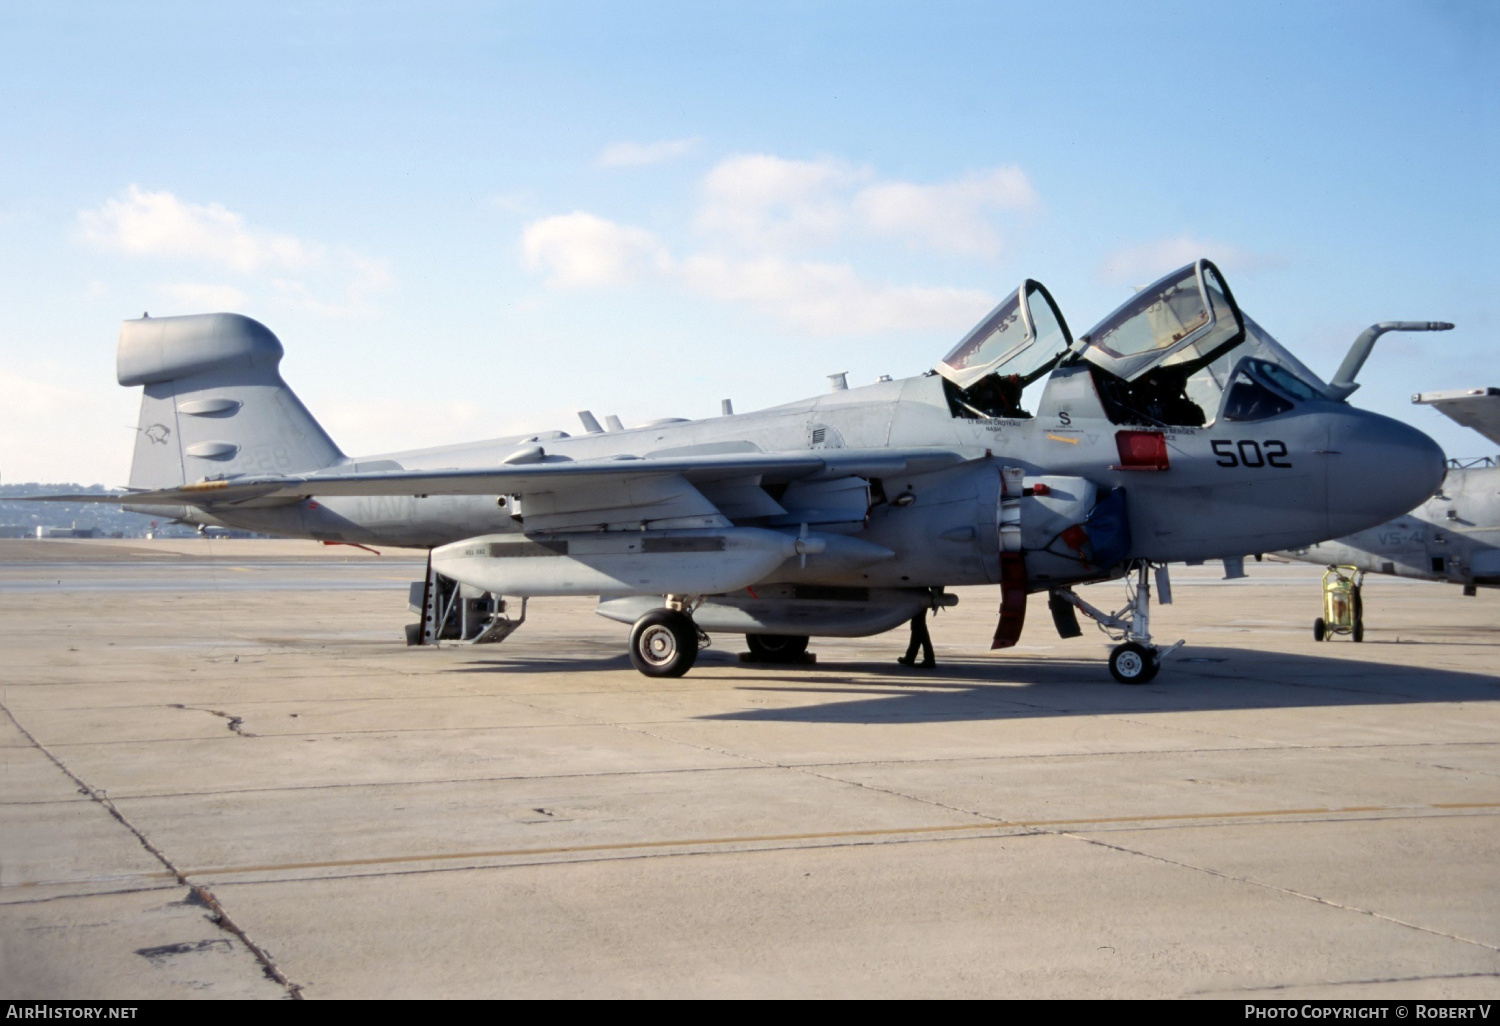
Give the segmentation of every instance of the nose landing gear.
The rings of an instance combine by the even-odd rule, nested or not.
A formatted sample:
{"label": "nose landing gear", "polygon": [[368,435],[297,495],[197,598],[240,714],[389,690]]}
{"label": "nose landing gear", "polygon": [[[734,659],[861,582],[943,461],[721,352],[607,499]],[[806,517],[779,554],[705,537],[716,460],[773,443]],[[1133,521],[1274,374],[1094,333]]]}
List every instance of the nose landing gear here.
{"label": "nose landing gear", "polygon": [[1149,627],[1151,586],[1149,571],[1155,570],[1162,603],[1171,604],[1171,591],[1165,563],[1154,566],[1146,560],[1136,560],[1130,571],[1136,577],[1133,585],[1127,575],[1127,606],[1115,614],[1107,613],[1082,599],[1069,588],[1057,589],[1053,595],[1075,607],[1094,620],[1112,637],[1122,642],[1112,650],[1109,660],[1110,673],[1120,684],[1146,684],[1158,674],[1162,660],[1184,644],[1182,639],[1163,651],[1152,642]]}
{"label": "nose landing gear", "polygon": [[1127,642],[1117,646],[1112,650],[1109,660],[1109,668],[1112,675],[1120,684],[1145,684],[1154,678],[1160,669],[1160,659],[1158,651],[1154,646],[1143,645],[1135,642]]}

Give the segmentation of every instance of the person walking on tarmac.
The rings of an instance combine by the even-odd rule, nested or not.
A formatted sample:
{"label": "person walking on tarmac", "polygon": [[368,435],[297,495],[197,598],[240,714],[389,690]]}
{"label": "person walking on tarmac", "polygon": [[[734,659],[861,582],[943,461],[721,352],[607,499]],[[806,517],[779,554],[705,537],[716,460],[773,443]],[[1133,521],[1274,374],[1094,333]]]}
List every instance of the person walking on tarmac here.
{"label": "person walking on tarmac", "polygon": [[[927,611],[925,607],[910,621],[911,631],[910,641],[905,655],[897,658],[898,663],[910,667],[931,668],[935,666],[934,650],[926,624]],[[919,647],[924,657],[920,663],[916,661]]]}

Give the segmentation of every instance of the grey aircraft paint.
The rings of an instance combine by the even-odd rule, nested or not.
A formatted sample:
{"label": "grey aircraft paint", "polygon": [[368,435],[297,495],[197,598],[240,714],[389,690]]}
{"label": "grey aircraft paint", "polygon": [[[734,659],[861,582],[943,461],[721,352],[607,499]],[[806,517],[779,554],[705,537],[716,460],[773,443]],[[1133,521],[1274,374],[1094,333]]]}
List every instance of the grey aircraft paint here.
{"label": "grey aircraft paint", "polygon": [[[1293,548],[1373,527],[1428,497],[1443,478],[1442,451],[1419,430],[1328,397],[1329,389],[1241,312],[1214,265],[1203,260],[1164,277],[1075,341],[1045,288],[1027,281],[929,374],[832,392],[762,411],[604,431],[590,413],[583,435],[547,432],[423,450],[350,458],[335,446],[279,376],[280,343],[262,324],[230,314],[126,321],[119,342],[119,381],[146,387],[127,508],[186,521],[334,541],[431,547],[433,574],[462,583],[465,609],[479,595],[604,594],[603,615],[630,620],[644,607],[674,611],[678,643],[690,612],[698,629],[806,635],[876,633],[946,600],[946,586],[1001,583],[1005,600],[996,646],[1015,642],[1028,592],[1051,591],[1059,630],[1070,635],[1071,605],[1098,617],[1068,586],[1137,571],[1147,596],[1147,566]],[[1131,617],[1101,619],[1139,650],[1148,680],[1156,666],[1142,598]],[[599,532],[635,532],[640,549],[580,544]],[[1018,408],[1021,387],[1046,378],[1034,416]],[[722,561],[690,545],[722,545]]]}
{"label": "grey aircraft paint", "polygon": [[[1401,516],[1377,526],[1321,543],[1276,554],[1321,565],[1353,566],[1366,572],[1458,584],[1472,595],[1478,587],[1500,587],[1500,466],[1493,458],[1451,466],[1435,496]],[[1421,393],[1413,397],[1413,403],[1432,405],[1459,423],[1473,428],[1493,443],[1500,444],[1500,388],[1480,388],[1453,392]]]}

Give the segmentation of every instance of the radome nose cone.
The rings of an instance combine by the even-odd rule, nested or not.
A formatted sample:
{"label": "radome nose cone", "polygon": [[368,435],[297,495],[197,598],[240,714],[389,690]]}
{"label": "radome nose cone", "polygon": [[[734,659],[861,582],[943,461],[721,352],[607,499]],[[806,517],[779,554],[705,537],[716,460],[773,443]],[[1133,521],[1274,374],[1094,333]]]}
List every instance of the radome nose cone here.
{"label": "radome nose cone", "polygon": [[1406,513],[1429,498],[1440,486],[1446,471],[1446,458],[1439,445],[1421,431],[1393,419],[1364,411],[1352,410],[1330,431],[1330,449],[1338,454],[1331,456],[1328,483],[1330,535],[1336,537],[1373,527]]}

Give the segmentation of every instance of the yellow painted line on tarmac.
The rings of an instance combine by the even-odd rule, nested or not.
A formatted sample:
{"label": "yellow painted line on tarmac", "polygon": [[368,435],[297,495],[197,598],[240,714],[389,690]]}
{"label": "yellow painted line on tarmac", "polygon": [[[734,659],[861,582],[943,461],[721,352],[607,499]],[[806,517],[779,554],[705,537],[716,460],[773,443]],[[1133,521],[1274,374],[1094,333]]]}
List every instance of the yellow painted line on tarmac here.
{"label": "yellow painted line on tarmac", "polygon": [[[127,884],[134,881],[147,880],[175,881],[176,874],[169,871],[149,871],[129,874],[88,877],[76,879],[48,879],[16,882],[0,885],[0,894],[10,891],[41,887],[55,887],[76,888],[90,884],[108,884],[112,883]],[[63,895],[65,897],[87,897],[115,892],[82,890],[75,893]],[[6,903],[0,898],[0,905]]]}
{"label": "yellow painted line on tarmac", "polygon": [[1048,820],[1001,820],[971,824],[698,838],[439,853],[241,866],[214,867],[183,870],[184,876],[216,876],[271,872],[287,872],[448,861],[636,851],[669,848],[774,843],[984,832],[1020,828],[1042,828],[1177,821],[1193,821],[1382,812],[1408,812],[1421,810],[1500,809],[1500,802],[1440,803],[1421,805],[1329,807],[1079,818]]}

